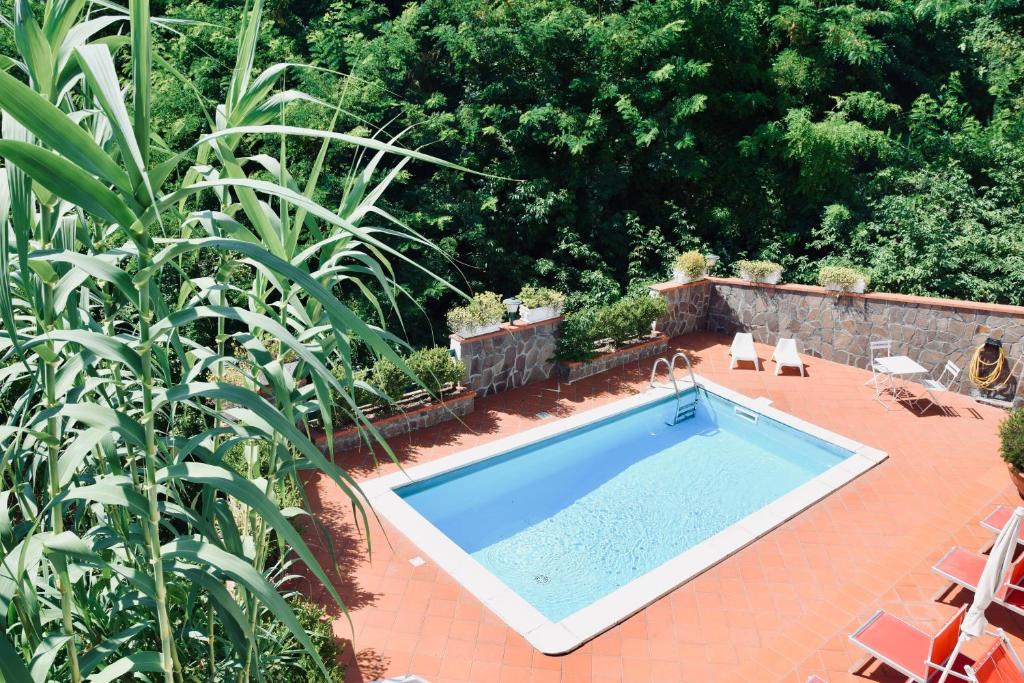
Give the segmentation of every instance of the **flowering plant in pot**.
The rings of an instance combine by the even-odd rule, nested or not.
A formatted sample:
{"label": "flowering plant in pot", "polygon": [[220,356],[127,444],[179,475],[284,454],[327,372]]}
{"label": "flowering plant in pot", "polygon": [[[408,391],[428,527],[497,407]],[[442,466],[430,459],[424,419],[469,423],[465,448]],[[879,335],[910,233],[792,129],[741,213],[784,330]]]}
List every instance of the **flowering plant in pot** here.
{"label": "flowering plant in pot", "polygon": [[523,321],[529,323],[534,323],[558,317],[562,313],[565,302],[565,297],[562,293],[547,288],[531,286],[525,286],[516,297],[521,302],[519,314]]}
{"label": "flowering plant in pot", "polygon": [[499,295],[489,291],[474,295],[468,304],[451,309],[447,316],[447,322],[452,332],[463,338],[472,337],[499,330],[506,309]]}
{"label": "flowering plant in pot", "polygon": [[706,277],[708,268],[708,262],[705,256],[697,251],[688,251],[679,255],[675,260],[673,266],[673,276],[675,281],[679,283],[684,284],[698,280]]}
{"label": "flowering plant in pot", "polygon": [[823,266],[819,272],[819,284],[827,289],[832,291],[843,292],[863,293],[870,282],[870,276],[854,268],[839,266]]}
{"label": "flowering plant in pot", "polygon": [[1011,478],[1022,498],[1024,498],[1024,409],[1017,409],[1009,414],[1000,425],[999,429],[1000,445],[1000,455],[1007,464]]}
{"label": "flowering plant in pot", "polygon": [[776,284],[780,281],[783,270],[783,266],[775,262],[764,260],[740,260],[734,265],[741,278],[750,282],[772,284]]}

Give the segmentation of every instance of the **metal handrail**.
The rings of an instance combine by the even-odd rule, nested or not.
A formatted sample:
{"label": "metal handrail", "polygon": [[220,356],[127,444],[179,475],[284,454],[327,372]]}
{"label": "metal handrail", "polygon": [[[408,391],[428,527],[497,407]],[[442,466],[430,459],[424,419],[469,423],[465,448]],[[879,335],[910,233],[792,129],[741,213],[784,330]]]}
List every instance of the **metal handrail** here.
{"label": "metal handrail", "polygon": [[697,384],[694,371],[693,373],[692,365],[687,355],[683,352],[677,352],[672,358],[669,366],[670,374],[674,375],[674,368],[677,359],[681,357],[685,361],[690,377],[691,383],[695,390],[697,389]]}
{"label": "metal handrail", "polygon": [[[655,382],[657,370],[660,364],[664,364],[668,370],[668,374],[675,400],[675,418],[668,424],[675,424],[678,419],[680,411],[680,402],[681,396],[679,387],[674,370],[677,359],[681,356],[686,363],[690,376],[690,380],[696,393],[698,387],[691,363],[685,353],[679,352],[672,357],[671,362],[667,360],[663,357],[656,359],[652,367],[650,379],[650,386],[654,388],[668,388],[668,385],[660,385]],[[695,407],[700,396],[695,393],[694,399],[692,405]]]}
{"label": "metal handrail", "polygon": [[669,372],[669,379],[670,379],[677,398],[678,398],[679,389],[672,367],[664,357],[660,357],[653,363],[650,379],[650,386],[656,388],[659,386],[655,381],[656,374],[659,364],[664,364]]}

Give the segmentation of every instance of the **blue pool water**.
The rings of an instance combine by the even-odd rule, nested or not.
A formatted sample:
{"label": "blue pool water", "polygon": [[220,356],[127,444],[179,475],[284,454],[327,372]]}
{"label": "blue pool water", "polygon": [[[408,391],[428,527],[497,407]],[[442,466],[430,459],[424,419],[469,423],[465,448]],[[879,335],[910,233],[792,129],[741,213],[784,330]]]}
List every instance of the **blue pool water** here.
{"label": "blue pool water", "polygon": [[396,493],[469,554],[552,621],[558,621],[680,554],[848,457],[850,452],[764,417],[754,424],[734,413],[734,403],[702,390],[697,416],[671,427],[665,423],[675,409],[672,399],[652,404],[514,451],[396,489]]}

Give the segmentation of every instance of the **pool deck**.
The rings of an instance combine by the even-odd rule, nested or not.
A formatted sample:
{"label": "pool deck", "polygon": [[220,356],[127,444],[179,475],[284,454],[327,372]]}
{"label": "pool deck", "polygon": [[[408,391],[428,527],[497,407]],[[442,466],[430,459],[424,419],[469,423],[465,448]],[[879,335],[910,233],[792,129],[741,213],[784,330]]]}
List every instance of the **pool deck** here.
{"label": "pool deck", "polygon": [[[350,504],[336,485],[321,477],[307,487],[315,513],[330,535],[340,571],[327,570],[350,610],[351,621],[337,615],[333,630],[344,643],[349,683],[362,683],[413,672],[433,683],[545,682],[580,683],[585,681],[802,683],[812,673],[832,682],[907,680],[874,660],[854,670],[865,659],[846,637],[881,607],[929,631],[948,619],[971,595],[953,589],[929,569],[951,546],[985,549],[993,536],[977,524],[996,504],[1020,502],[998,455],[997,426],[1005,413],[956,394],[947,400],[955,415],[930,410],[922,417],[899,403],[888,411],[873,398],[869,372],[806,356],[807,378],[789,369],[775,377],[770,348],[757,345],[765,369],[757,373],[748,365],[729,371],[728,338],[699,333],[672,339],[669,348],[688,351],[697,373],[747,396],[771,398],[774,407],[888,453],[890,459],[569,655],[550,657],[536,651],[386,522],[370,521],[371,556],[354,522]],[[403,466],[425,462],[647,389],[651,360],[560,387],[553,380],[477,400],[477,410],[463,421],[434,426],[390,442]],[[359,480],[396,470],[391,462],[375,467],[368,452],[339,454],[337,461]],[[1003,628],[1024,655],[1024,619],[994,605],[987,613],[992,626]],[[967,644],[966,654],[975,655],[990,641],[986,637]],[[313,585],[311,594],[326,605],[325,592]],[[422,556],[426,564],[414,567],[409,560]]]}

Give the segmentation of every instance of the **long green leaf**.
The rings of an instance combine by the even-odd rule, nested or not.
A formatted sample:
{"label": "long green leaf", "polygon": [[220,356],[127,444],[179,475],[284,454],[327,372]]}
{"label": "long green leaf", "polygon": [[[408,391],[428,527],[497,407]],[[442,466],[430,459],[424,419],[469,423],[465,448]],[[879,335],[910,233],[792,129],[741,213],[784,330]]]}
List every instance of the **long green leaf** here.
{"label": "long green leaf", "polygon": [[90,135],[63,112],[9,74],[0,71],[0,107],[47,145],[86,171],[117,187],[128,196],[132,195],[131,183],[126,173],[98,146]]}
{"label": "long green leaf", "polygon": [[[16,141],[2,140],[0,144],[0,155],[15,164],[37,183],[54,194],[112,224],[119,224],[126,229],[132,229],[136,221],[135,216],[127,205],[114,193],[88,173],[63,157],[34,145]],[[0,98],[0,107],[4,105]]]}

